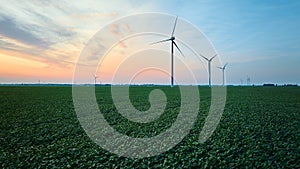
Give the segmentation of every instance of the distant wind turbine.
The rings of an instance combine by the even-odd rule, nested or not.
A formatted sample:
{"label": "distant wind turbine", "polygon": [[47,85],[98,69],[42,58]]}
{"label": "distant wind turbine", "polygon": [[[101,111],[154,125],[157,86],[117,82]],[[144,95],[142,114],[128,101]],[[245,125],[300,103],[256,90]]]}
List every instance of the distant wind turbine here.
{"label": "distant wind turbine", "polygon": [[250,85],[250,78],[251,77],[247,76],[247,85]]}
{"label": "distant wind turbine", "polygon": [[211,58],[209,59],[201,54],[200,54],[206,61],[207,59],[208,64],[208,68],[209,80],[209,87],[211,87],[211,63],[213,59],[218,55],[216,54]]}
{"label": "distant wind turbine", "polygon": [[222,70],[222,81],[223,79],[222,83],[223,87],[225,84],[225,80],[224,76],[225,78],[224,73],[225,69],[228,63],[227,63],[222,67],[217,67]]}
{"label": "distant wind turbine", "polygon": [[98,77],[96,74],[93,74],[94,79],[94,83],[96,86],[96,81]]}
{"label": "distant wind turbine", "polygon": [[170,38],[168,39],[162,40],[154,43],[150,43],[152,44],[163,43],[161,42],[171,41],[171,87],[175,86],[174,85],[174,44],[175,46],[181,54],[183,56],[184,56],[182,52],[179,48],[175,41],[175,37],[174,34],[177,22],[178,16],[177,16],[175,20],[175,21],[172,33]]}

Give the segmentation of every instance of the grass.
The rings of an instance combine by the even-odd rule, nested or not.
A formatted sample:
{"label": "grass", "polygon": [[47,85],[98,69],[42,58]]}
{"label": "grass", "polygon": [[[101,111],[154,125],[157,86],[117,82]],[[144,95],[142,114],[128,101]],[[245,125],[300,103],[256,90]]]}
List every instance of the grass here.
{"label": "grass", "polygon": [[[119,157],[101,148],[91,141],[79,124],[73,105],[71,87],[57,87],[53,86],[35,87],[26,86],[22,87],[10,86],[0,87],[0,143],[1,147],[0,154],[0,168],[63,168],[86,167],[113,168],[150,168],[154,167],[185,168],[197,167],[202,168],[219,168],[246,167],[251,168],[255,167],[264,168],[299,168],[300,150],[300,87],[228,87],[226,107],[219,125],[211,138],[203,144],[198,143],[199,134],[210,106],[210,89],[206,87],[199,87],[201,99],[200,108],[198,119],[190,133],[180,143],[170,150],[158,156],[141,159]],[[135,107],[141,110],[147,110],[150,105],[147,100],[149,92],[155,88],[160,88],[167,94],[168,102],[165,112],[156,121],[146,124],[133,123],[117,113],[110,96],[110,87],[96,87],[97,101],[107,121],[118,131],[133,137],[152,137],[167,129],[174,121],[179,111],[180,101],[180,93],[177,88],[172,89],[168,87],[157,86],[149,87],[136,86],[130,88],[130,97]]]}

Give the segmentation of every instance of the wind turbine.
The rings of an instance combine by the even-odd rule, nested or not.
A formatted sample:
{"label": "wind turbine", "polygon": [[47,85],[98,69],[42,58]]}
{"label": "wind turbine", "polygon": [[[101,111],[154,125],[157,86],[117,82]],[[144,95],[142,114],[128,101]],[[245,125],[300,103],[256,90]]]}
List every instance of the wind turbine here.
{"label": "wind turbine", "polygon": [[174,85],[174,44],[175,46],[181,54],[183,56],[184,56],[182,52],[179,48],[175,41],[175,37],[174,34],[177,22],[178,16],[177,16],[175,20],[174,26],[170,37],[171,38],[163,40],[153,43],[150,44],[155,44],[164,42],[171,41],[171,87],[175,86]]}
{"label": "wind turbine", "polygon": [[222,84],[224,87],[225,82],[224,84],[225,81],[224,76],[224,72],[226,67],[228,63],[227,63],[222,67],[217,67],[222,70],[222,74],[223,80]]}
{"label": "wind turbine", "polygon": [[251,77],[247,76],[247,85],[250,85],[250,78]]}
{"label": "wind turbine", "polygon": [[208,68],[209,78],[209,87],[211,87],[211,63],[213,59],[218,55],[216,54],[211,58],[209,59],[201,54],[200,54],[206,61],[207,59],[208,64]]}
{"label": "wind turbine", "polygon": [[94,80],[94,85],[96,85],[96,79],[99,77],[95,74],[93,74]]}

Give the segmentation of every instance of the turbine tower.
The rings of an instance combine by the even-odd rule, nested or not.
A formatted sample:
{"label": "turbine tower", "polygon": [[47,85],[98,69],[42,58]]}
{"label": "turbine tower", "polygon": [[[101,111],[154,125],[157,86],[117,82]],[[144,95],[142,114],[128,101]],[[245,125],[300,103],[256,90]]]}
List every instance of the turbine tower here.
{"label": "turbine tower", "polygon": [[174,85],[174,46],[176,47],[181,54],[183,56],[184,56],[182,52],[179,48],[175,41],[175,37],[174,34],[177,22],[178,16],[177,16],[175,20],[174,26],[170,37],[171,38],[163,40],[153,43],[150,44],[155,44],[164,42],[171,41],[171,87],[175,86]]}
{"label": "turbine tower", "polygon": [[201,54],[200,54],[206,61],[207,59],[208,64],[208,68],[209,80],[209,87],[211,87],[211,63],[213,59],[218,55],[216,54],[211,58],[209,59]]}
{"label": "turbine tower", "polygon": [[222,83],[223,87],[225,84],[225,80],[224,76],[225,78],[224,73],[225,69],[228,63],[227,63],[222,67],[216,67],[222,70]]}
{"label": "turbine tower", "polygon": [[250,78],[251,77],[247,76],[247,85],[250,85]]}
{"label": "turbine tower", "polygon": [[94,80],[94,85],[96,85],[96,81],[98,77],[96,74],[93,74]]}

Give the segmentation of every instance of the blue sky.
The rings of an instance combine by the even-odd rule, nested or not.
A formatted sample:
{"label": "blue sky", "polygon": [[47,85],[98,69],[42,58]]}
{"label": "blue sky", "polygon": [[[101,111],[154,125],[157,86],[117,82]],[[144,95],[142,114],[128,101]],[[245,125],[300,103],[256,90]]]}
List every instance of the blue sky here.
{"label": "blue sky", "polygon": [[[251,83],[261,84],[266,83],[300,83],[300,28],[300,1],[281,1],[277,0],[267,1],[252,0],[248,1],[227,0],[199,1],[129,1],[82,1],[78,2],[58,1],[29,1],[25,2],[19,1],[0,2],[0,68],[0,83],[36,82],[38,78],[45,82],[72,82],[72,73],[76,59],[86,42],[98,31],[100,27],[120,17],[142,12],[161,12],[176,15],[190,22],[199,28],[213,44],[223,63],[229,62],[226,74],[228,84],[239,84],[241,79],[245,82],[248,75],[251,79]],[[39,75],[33,75],[32,71],[45,72],[45,79]],[[14,66],[28,70],[28,72],[13,69]]]}
{"label": "blue sky", "polygon": [[300,66],[300,50],[299,46],[300,42],[300,14],[299,9],[300,5],[299,1],[230,1],[210,1],[198,2],[197,4],[189,3],[185,4],[183,0],[177,3],[181,5],[173,6],[172,14],[178,11],[185,18],[189,18],[189,20],[195,24],[205,33],[215,46],[217,51],[221,54],[222,58],[225,62],[229,62],[228,71],[228,80],[232,83],[239,83],[241,78],[245,80],[246,75],[250,76],[254,83],[262,83],[266,82],[281,83],[300,83]]}

